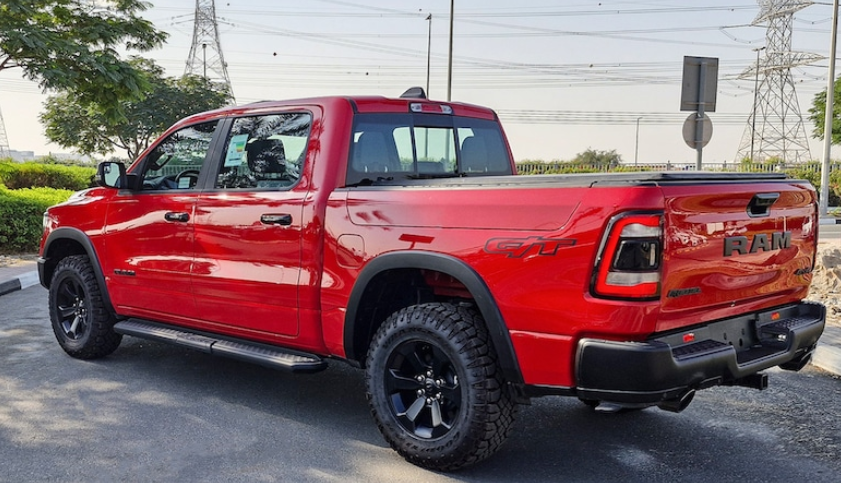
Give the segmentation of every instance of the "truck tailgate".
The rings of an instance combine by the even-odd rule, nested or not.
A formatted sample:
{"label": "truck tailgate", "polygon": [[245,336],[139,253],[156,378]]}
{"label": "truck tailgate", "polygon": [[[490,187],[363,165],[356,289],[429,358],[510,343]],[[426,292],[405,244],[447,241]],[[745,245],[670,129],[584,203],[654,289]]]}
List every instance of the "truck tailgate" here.
{"label": "truck tailgate", "polygon": [[665,199],[665,240],[661,297],[661,314],[655,330],[662,332],[692,325],[696,323],[728,317],[751,310],[773,307],[796,301],[806,296],[812,274],[818,223],[814,196],[805,183],[786,180],[782,181],[755,183],[666,184],[662,188]]}

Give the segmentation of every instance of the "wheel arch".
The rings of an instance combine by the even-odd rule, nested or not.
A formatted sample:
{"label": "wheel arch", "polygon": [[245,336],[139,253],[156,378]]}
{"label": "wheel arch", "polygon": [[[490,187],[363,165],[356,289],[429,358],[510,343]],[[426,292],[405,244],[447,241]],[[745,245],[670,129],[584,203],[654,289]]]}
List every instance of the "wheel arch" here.
{"label": "wheel arch", "polygon": [[490,290],[480,275],[463,261],[445,254],[413,251],[398,251],[382,255],[369,262],[362,270],[353,287],[348,304],[344,327],[344,339],[345,355],[349,361],[359,365],[364,365],[368,347],[376,331],[384,320],[365,320],[360,312],[361,308],[371,294],[368,289],[384,274],[406,270],[428,270],[448,275],[458,281],[468,290],[484,320],[499,360],[500,366],[507,381],[516,385],[522,385],[523,381],[515,351],[502,315]]}
{"label": "wheel arch", "polygon": [[109,311],[115,312],[110,298],[100,262],[90,237],[79,229],[67,227],[62,227],[51,232],[44,244],[41,258],[38,265],[40,284],[49,290],[55,268],[61,260],[68,256],[79,255],[87,255],[90,261],[105,304]]}

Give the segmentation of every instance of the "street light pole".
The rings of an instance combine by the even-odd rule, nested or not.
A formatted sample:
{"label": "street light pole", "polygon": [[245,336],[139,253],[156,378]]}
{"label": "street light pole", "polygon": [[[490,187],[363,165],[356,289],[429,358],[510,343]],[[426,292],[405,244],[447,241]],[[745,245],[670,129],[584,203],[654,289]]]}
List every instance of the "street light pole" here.
{"label": "street light pole", "polygon": [[825,115],[824,124],[824,150],[821,168],[821,179],[819,209],[819,215],[825,217],[828,215],[829,179],[831,149],[834,112],[834,84],[838,18],[839,0],[834,0],[833,5],[829,67],[827,86]]}
{"label": "street light pole", "polygon": [[207,78],[207,69],[206,52],[207,44],[203,42],[202,46],[203,64],[203,76],[206,80]]}
{"label": "street light pole", "polygon": [[643,117],[638,117],[636,120],[636,126],[635,145],[634,164],[636,167],[638,162],[639,140],[639,135],[640,121]]}
{"label": "street light pole", "polygon": [[425,18],[428,22],[428,33],[427,66],[426,91],[427,98],[429,98],[430,82],[431,56],[431,39],[432,17],[431,13]]}
{"label": "street light pole", "polygon": [[448,66],[447,96],[447,102],[451,101],[452,87],[453,46],[453,29],[454,21],[453,23],[454,13],[454,0],[451,0],[449,32],[449,43]]}
{"label": "street light pole", "polygon": [[765,45],[762,47],[753,49],[756,53],[755,77],[754,96],[752,119],[750,157],[752,163],[754,160],[754,149],[756,133],[756,118],[758,103],[758,88],[759,66],[760,52],[766,49]]}

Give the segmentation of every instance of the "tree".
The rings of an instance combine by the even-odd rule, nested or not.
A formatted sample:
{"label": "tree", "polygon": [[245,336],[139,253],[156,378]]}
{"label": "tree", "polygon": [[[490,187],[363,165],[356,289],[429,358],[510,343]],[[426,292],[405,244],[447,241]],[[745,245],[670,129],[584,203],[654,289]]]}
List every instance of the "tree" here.
{"label": "tree", "polygon": [[589,148],[583,152],[578,153],[572,161],[572,163],[596,167],[614,167],[621,164],[621,155],[618,154],[615,149],[610,151],[602,151]]}
{"label": "tree", "polygon": [[191,114],[224,106],[233,100],[225,87],[198,76],[185,76],[181,78],[165,77],[163,69],[150,60],[134,57],[128,63],[145,77],[148,87],[141,101],[123,101],[120,108],[125,114],[127,121],[111,119],[95,104],[87,103],[69,93],[63,93],[49,98],[40,117],[45,126],[46,136],[52,141],[64,147],[74,148],[83,154],[108,154],[118,150],[124,150],[130,160],[134,160],[151,142],[176,121]]}
{"label": "tree", "polygon": [[[813,107],[809,109],[810,118],[815,126],[813,133],[813,138],[824,138],[824,131],[826,107],[826,91],[825,89],[815,95],[813,101]],[[834,85],[834,98],[836,102],[834,102],[832,120],[832,131],[831,140],[832,144],[841,144],[841,78],[835,80]]]}
{"label": "tree", "polygon": [[98,106],[110,117],[119,118],[123,99],[139,99],[146,87],[144,77],[117,53],[118,48],[143,52],[159,47],[165,40],[166,34],[155,29],[152,23],[137,16],[151,5],[141,0],[4,0],[0,5],[0,71],[17,67],[21,68],[25,77],[37,82],[42,89],[67,92],[84,103]]}

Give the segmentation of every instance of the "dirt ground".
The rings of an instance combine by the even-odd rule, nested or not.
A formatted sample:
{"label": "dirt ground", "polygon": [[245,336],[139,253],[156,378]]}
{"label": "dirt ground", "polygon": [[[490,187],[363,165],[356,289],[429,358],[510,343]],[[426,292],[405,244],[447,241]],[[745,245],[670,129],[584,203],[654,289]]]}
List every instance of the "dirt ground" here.
{"label": "dirt ground", "polygon": [[[818,258],[808,299],[824,303],[827,308],[827,325],[841,326],[841,244],[833,242],[819,244]],[[28,261],[33,261],[37,259],[37,255],[0,255],[0,268],[18,266]]]}
{"label": "dirt ground", "polygon": [[827,306],[827,325],[841,326],[841,246],[838,242],[820,243],[818,250],[818,254],[816,268],[813,274],[813,279],[808,299],[821,302]]}

